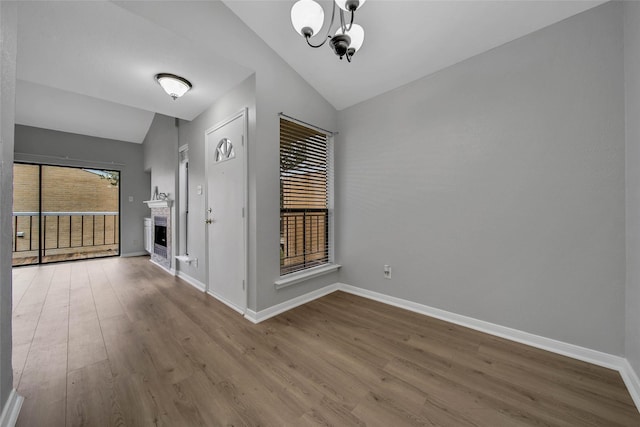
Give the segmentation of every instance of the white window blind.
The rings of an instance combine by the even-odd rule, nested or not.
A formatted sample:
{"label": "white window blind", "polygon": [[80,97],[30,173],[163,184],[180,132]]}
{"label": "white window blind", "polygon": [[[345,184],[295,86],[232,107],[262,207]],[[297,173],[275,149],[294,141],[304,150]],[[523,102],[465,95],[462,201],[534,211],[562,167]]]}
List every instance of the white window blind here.
{"label": "white window blind", "polygon": [[329,263],[329,243],[328,184],[329,157],[328,134],[287,119],[280,118],[280,271],[282,275]]}

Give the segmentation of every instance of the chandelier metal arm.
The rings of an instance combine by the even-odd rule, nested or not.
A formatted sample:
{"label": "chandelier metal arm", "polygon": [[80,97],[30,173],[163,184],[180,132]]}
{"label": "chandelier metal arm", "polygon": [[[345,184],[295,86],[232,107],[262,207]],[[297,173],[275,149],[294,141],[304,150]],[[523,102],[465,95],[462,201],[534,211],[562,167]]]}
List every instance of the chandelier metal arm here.
{"label": "chandelier metal arm", "polygon": [[341,8],[340,13],[340,25],[343,32],[344,33],[351,31],[352,26],[354,22],[355,10],[351,10],[351,16],[349,26],[347,27],[345,23],[344,14],[344,12]]}
{"label": "chandelier metal arm", "polygon": [[[318,48],[323,46],[326,42],[332,38],[330,34],[335,18],[335,17],[336,4],[334,0],[330,24],[329,25],[327,29],[327,34],[323,41],[320,44],[316,45],[313,44],[309,41],[312,36],[306,35],[305,38],[307,42],[308,45],[313,48]],[[342,10],[341,13],[342,15]]]}
{"label": "chandelier metal arm", "polygon": [[327,40],[331,39],[331,35],[327,35],[327,39],[326,37],[323,42],[317,45],[312,44],[310,41],[310,36],[306,36],[305,38],[307,42],[308,45],[313,48],[318,48],[323,46],[327,41]]}

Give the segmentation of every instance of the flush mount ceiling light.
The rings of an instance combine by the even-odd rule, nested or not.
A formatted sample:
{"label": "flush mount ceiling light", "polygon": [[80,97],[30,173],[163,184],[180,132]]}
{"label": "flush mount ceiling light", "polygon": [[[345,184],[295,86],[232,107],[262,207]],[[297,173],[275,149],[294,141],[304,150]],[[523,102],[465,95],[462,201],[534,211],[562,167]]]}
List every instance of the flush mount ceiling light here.
{"label": "flush mount ceiling light", "polygon": [[168,95],[169,95],[175,100],[183,95],[192,88],[192,84],[184,78],[173,74],[167,73],[160,73],[155,75],[155,79]]}
{"label": "flush mount ceiling light", "polygon": [[[346,57],[350,63],[353,56],[360,48],[364,40],[364,30],[360,25],[354,24],[354,16],[357,9],[364,4],[366,0],[334,0],[333,5],[331,20],[327,30],[327,35],[321,43],[316,45],[312,44],[310,39],[320,31],[324,23],[324,11],[321,5],[313,0],[299,0],[293,6],[291,10],[291,21],[296,31],[305,38],[309,46],[316,48],[323,46],[329,39],[330,45],[334,51],[340,58]],[[340,24],[334,35],[330,35],[335,20],[336,10],[336,4],[339,8],[340,20]],[[345,18],[345,12],[351,14],[348,24]]]}

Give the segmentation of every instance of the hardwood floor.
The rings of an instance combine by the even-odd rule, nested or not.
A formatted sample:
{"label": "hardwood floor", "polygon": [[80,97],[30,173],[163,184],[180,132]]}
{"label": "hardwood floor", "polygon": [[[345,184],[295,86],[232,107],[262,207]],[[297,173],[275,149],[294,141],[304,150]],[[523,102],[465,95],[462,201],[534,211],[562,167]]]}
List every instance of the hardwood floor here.
{"label": "hardwood floor", "polygon": [[505,340],[344,293],[337,292],[255,326],[219,302],[159,269],[144,258],[115,258],[14,269],[14,382],[19,393],[26,397],[17,426],[311,426],[405,426],[640,426],[640,415],[617,372]]}

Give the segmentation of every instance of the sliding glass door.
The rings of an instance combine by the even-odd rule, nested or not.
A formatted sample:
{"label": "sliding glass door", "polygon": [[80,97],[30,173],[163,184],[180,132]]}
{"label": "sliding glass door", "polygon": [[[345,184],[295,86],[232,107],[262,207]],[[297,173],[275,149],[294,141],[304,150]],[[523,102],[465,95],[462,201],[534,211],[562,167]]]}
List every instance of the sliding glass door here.
{"label": "sliding glass door", "polygon": [[96,169],[26,164],[14,164],[13,240],[13,266],[120,255],[119,227],[120,217],[120,174],[116,171]]}

